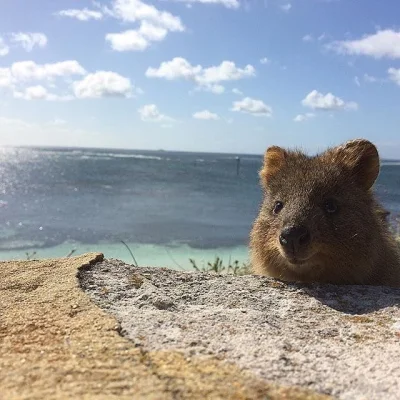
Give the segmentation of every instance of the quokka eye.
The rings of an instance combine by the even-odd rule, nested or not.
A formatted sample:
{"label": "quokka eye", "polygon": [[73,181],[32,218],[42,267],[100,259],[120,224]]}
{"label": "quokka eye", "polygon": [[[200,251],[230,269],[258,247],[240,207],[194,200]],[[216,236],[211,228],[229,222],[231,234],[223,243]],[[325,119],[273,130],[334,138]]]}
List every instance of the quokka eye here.
{"label": "quokka eye", "polygon": [[337,202],[333,199],[329,199],[325,201],[324,206],[325,211],[329,214],[333,214],[337,212],[338,210],[338,206]]}
{"label": "quokka eye", "polygon": [[282,209],[284,205],[283,206],[283,202],[279,201],[276,201],[274,205],[274,206],[273,210],[274,214],[278,214]]}

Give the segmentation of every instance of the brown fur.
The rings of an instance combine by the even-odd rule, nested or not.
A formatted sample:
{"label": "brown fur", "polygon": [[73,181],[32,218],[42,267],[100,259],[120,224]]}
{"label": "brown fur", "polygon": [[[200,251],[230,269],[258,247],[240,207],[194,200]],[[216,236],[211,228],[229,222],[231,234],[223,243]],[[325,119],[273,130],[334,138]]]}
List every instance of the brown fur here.
{"label": "brown fur", "polygon": [[[358,284],[400,286],[400,255],[395,241],[389,230],[386,211],[378,203],[373,194],[372,187],[379,173],[379,156],[376,147],[367,140],[357,139],[326,151],[311,158],[299,151],[288,151],[276,146],[268,148],[265,153],[263,166],[260,172],[260,179],[264,194],[263,202],[250,234],[250,247],[253,271],[256,274],[265,275],[288,281],[317,282],[340,284]],[[279,241],[279,236],[283,228],[295,225],[306,226],[311,236],[311,243],[300,251],[300,261],[290,262]],[[338,211],[330,215],[324,207],[328,199],[333,199],[338,206]],[[277,201],[283,202],[283,209],[274,214],[274,206]]]}

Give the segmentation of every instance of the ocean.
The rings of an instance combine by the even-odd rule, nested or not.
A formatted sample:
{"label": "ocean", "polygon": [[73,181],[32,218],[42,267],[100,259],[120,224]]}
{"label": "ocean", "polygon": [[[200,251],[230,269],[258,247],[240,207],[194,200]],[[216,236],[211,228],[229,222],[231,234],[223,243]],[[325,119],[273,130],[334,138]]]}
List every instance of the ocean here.
{"label": "ocean", "polygon": [[[63,257],[72,252],[76,255],[91,251],[101,251],[108,258],[118,258],[130,263],[133,259],[122,241],[128,245],[140,265],[164,266],[174,268],[191,269],[189,258],[194,258],[200,266],[220,255],[224,261],[235,260],[245,262],[248,258],[248,238],[252,223],[257,214],[261,199],[258,175],[263,156],[253,155],[96,149],[55,148],[0,148],[0,260],[35,258]],[[393,218],[400,213],[400,162],[383,160],[381,173],[375,186],[377,196],[392,213]],[[240,157],[240,168],[237,172],[237,157]]]}

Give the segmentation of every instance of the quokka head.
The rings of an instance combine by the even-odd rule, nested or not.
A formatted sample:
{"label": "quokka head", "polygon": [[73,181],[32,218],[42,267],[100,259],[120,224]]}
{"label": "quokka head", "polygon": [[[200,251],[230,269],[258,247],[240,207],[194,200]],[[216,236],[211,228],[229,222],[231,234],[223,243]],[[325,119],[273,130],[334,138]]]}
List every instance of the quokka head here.
{"label": "quokka head", "polygon": [[363,139],[353,140],[315,156],[308,156],[299,151],[289,151],[277,146],[269,147],[265,153],[262,168],[259,173],[264,195],[258,223],[259,234],[257,240],[265,241],[265,247],[272,251],[292,269],[298,271],[322,264],[326,264],[326,259],[333,263],[337,259],[351,258],[356,250],[358,258],[368,256],[368,247],[373,237],[377,219],[376,205],[371,189],[379,174],[380,166],[378,151],[372,143]]}

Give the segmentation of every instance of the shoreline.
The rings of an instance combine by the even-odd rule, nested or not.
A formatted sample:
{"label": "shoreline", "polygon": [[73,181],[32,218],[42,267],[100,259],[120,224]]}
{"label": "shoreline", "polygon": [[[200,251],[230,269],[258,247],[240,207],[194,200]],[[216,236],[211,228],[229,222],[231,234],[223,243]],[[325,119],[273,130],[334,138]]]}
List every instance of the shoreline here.
{"label": "shoreline", "polygon": [[[218,257],[226,264],[231,260],[232,262],[236,260],[240,263],[248,262],[249,258],[249,247],[244,245],[231,247],[218,247],[210,249],[205,249],[193,248],[187,245],[159,245],[132,243],[128,242],[126,243],[132,252],[139,266],[144,266],[165,267],[178,270],[194,270],[189,259],[194,259],[200,268],[213,261]],[[30,248],[14,250],[0,250],[0,261],[6,261],[25,260],[30,259],[40,260],[66,257],[68,255],[77,256],[92,252],[104,254],[104,257],[110,259],[118,259],[127,263],[133,263],[133,259],[128,250],[123,243],[112,243],[102,242],[95,244],[89,244],[74,242],[64,242],[64,243],[53,247],[41,248]]]}

